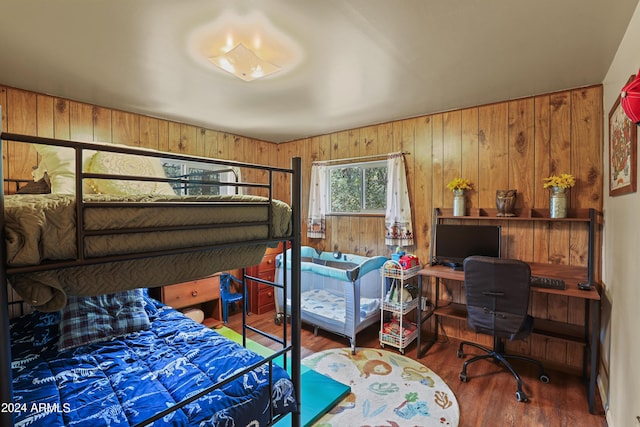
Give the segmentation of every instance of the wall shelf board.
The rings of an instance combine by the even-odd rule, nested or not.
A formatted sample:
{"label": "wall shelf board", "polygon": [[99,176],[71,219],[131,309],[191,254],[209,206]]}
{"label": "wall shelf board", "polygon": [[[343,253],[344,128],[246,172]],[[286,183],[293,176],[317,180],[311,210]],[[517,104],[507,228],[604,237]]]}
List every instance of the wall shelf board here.
{"label": "wall shelf board", "polygon": [[523,221],[550,221],[573,222],[590,222],[590,209],[568,209],[568,213],[566,218],[550,218],[548,208],[540,208],[514,209],[515,216],[509,217],[501,216],[497,216],[498,210],[489,208],[471,208],[467,209],[468,215],[462,216],[453,216],[453,208],[436,208],[439,212],[438,217],[441,219],[475,220]]}

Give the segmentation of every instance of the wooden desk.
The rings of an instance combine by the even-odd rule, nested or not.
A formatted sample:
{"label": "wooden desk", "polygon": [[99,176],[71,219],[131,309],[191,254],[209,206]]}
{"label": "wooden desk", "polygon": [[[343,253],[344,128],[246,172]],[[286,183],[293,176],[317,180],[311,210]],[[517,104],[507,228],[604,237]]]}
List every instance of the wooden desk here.
{"label": "wooden desk", "polygon": [[[597,374],[598,354],[598,340],[600,316],[600,295],[596,285],[592,286],[590,290],[578,290],[578,282],[587,281],[587,268],[553,264],[529,263],[532,275],[559,278],[565,281],[566,289],[562,290],[534,287],[530,291],[584,299],[585,303],[585,314],[584,327],[541,319],[534,319],[534,329],[532,333],[580,343],[584,345],[583,362],[583,379],[589,377],[587,385],[587,395],[590,412],[594,414],[595,406],[595,383]],[[464,272],[455,270],[449,267],[439,265],[427,266],[419,271],[419,294],[422,295],[422,283],[423,277],[435,278],[435,297],[433,302],[435,306],[425,317],[421,310],[421,303],[418,308],[418,321],[421,326],[422,322],[433,316],[435,320],[434,337],[422,346],[422,327],[418,327],[417,348],[417,355],[420,359],[424,354],[438,338],[439,323],[439,317],[450,317],[466,320],[467,315],[466,306],[462,304],[451,303],[443,307],[439,303],[440,292],[439,287],[441,278],[462,282],[464,281]]]}

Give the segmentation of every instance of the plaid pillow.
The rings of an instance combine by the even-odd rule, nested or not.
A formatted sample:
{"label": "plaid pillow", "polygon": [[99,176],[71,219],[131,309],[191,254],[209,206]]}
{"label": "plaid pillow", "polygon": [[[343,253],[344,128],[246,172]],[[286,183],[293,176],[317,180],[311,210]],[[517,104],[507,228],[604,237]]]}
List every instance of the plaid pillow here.
{"label": "plaid pillow", "polygon": [[60,337],[58,343],[59,350],[62,351],[82,345],[105,341],[113,338],[149,328],[150,322],[147,314],[144,308],[143,293],[141,289],[137,289],[108,295],[102,295],[90,297],[68,297],[67,305],[62,310],[60,325]]}

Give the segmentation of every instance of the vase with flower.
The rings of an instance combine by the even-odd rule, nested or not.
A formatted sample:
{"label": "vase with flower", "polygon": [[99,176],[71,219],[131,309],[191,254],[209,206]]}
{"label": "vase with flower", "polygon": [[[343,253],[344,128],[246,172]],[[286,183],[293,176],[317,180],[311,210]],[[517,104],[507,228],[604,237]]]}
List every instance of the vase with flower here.
{"label": "vase with flower", "polygon": [[466,179],[460,178],[455,178],[447,184],[447,188],[454,193],[453,204],[453,216],[464,216],[466,211],[465,204],[465,190],[472,190],[472,185],[470,181]]}
{"label": "vase with flower", "polygon": [[550,200],[550,218],[566,218],[567,214],[567,201],[566,192],[575,185],[576,182],[574,176],[570,174],[563,173],[559,175],[554,175],[544,178],[544,188],[548,188],[551,189]]}

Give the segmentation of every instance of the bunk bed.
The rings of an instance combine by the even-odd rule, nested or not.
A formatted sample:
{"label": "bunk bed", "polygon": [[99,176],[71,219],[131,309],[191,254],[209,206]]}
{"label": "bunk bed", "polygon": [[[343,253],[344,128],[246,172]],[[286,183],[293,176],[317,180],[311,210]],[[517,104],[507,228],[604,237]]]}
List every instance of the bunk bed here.
{"label": "bunk bed", "polygon": [[[290,261],[295,272],[288,283],[271,285],[288,289],[299,302],[300,262],[300,158],[294,158],[289,169],[158,152],[110,144],[99,144],[4,133],[0,135],[3,150],[12,142],[37,144],[43,151],[72,153],[73,181],[71,194],[5,195],[6,184],[0,198],[3,241],[0,280],[0,321],[2,425],[59,425],[74,417],[73,425],[96,425],[100,419],[116,424],[123,420],[132,425],[271,425],[291,413],[292,426],[300,424],[300,322],[299,303],[291,307],[291,324],[285,324],[280,338],[247,324],[243,313],[243,346],[250,331],[278,342],[278,350],[269,357],[259,356],[147,296],[146,289],[204,277],[225,270],[243,268],[243,291],[247,293],[247,279],[265,281],[246,274],[244,267],[259,264],[266,248],[286,241],[294,255]],[[161,174],[133,174],[130,170],[87,170],[85,160],[98,154],[104,158],[123,156],[152,161],[166,159],[252,171],[267,178],[261,182],[199,181],[200,185],[253,189],[268,196],[222,195],[177,195],[170,191],[150,192],[150,188],[195,184],[183,177],[169,178]],[[88,194],[87,183],[145,189],[137,194]],[[291,205],[272,198],[277,175],[291,181]],[[10,320],[9,295],[13,291],[34,310]],[[87,319],[77,315],[96,309],[91,321],[107,328],[110,333],[85,334]],[[137,164],[132,170],[145,170]]]}

